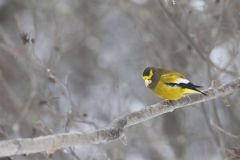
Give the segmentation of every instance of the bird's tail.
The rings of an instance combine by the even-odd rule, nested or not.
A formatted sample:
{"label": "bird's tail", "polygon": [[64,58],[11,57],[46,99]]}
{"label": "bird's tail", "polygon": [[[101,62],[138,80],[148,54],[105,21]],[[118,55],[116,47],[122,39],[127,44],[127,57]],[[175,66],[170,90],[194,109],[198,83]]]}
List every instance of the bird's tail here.
{"label": "bird's tail", "polygon": [[207,94],[199,90],[198,88],[202,88],[202,86],[198,86],[191,83],[187,83],[189,84],[185,84],[184,87],[182,86],[184,89],[184,94],[193,93],[200,93],[206,96],[209,96]]}

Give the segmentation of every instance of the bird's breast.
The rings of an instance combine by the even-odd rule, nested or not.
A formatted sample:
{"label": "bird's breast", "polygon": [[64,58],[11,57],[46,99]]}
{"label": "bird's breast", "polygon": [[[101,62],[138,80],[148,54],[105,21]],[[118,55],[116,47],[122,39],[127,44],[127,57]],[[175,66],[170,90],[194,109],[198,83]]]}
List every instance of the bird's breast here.
{"label": "bird's breast", "polygon": [[175,86],[169,86],[161,82],[159,82],[154,89],[154,91],[153,92],[158,96],[163,99],[174,100],[180,99],[184,93],[184,91],[181,87]]}

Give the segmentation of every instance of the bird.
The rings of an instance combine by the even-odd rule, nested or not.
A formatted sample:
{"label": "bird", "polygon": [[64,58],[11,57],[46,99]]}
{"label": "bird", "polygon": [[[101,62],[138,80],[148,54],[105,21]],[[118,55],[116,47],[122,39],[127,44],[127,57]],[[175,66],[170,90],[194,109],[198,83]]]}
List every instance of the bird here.
{"label": "bird", "polygon": [[142,75],[142,79],[144,80],[145,86],[151,90],[154,94],[162,99],[167,100],[178,100],[182,98],[185,94],[199,93],[204,95],[207,96],[207,94],[199,90],[203,86],[199,86],[192,83],[187,79],[185,77],[183,74],[173,71],[161,68],[153,67],[146,67],[143,72]]}

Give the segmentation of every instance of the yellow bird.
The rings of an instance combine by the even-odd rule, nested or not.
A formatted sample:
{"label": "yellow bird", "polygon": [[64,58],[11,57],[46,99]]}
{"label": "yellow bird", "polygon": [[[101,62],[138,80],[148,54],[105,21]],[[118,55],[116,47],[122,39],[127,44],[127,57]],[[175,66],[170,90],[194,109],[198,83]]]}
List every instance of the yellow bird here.
{"label": "yellow bird", "polygon": [[202,87],[201,86],[195,85],[188,80],[181,74],[177,72],[172,71],[159,68],[152,67],[148,67],[146,68],[145,68],[142,74],[142,77],[145,83],[146,87],[153,91],[153,93],[160,97],[160,98],[170,100],[177,100],[179,99],[185,94],[195,93],[199,93],[203,94],[207,96],[206,94],[199,90],[197,89]]}

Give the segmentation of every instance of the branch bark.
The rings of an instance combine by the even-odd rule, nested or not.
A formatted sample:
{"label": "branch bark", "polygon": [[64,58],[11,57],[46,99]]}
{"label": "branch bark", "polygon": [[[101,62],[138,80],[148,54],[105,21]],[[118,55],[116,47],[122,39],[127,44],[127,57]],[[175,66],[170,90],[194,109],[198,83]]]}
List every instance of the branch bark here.
{"label": "branch bark", "polygon": [[177,101],[163,101],[159,103],[152,105],[146,107],[145,109],[127,114],[121,117],[114,120],[110,125],[103,129],[88,133],[63,133],[33,138],[21,138],[12,140],[8,140],[0,141],[0,157],[12,156],[22,154],[28,154],[42,152],[50,152],[58,149],[72,146],[76,145],[91,144],[108,143],[114,140],[121,138],[123,135],[123,130],[131,126],[148,120],[160,115],[170,112],[174,111],[176,109],[207,101],[228,95],[239,89],[240,89],[240,77],[239,79],[223,85],[217,88],[210,88],[204,92],[209,96],[205,96],[201,94],[195,94],[186,96],[181,99]]}

